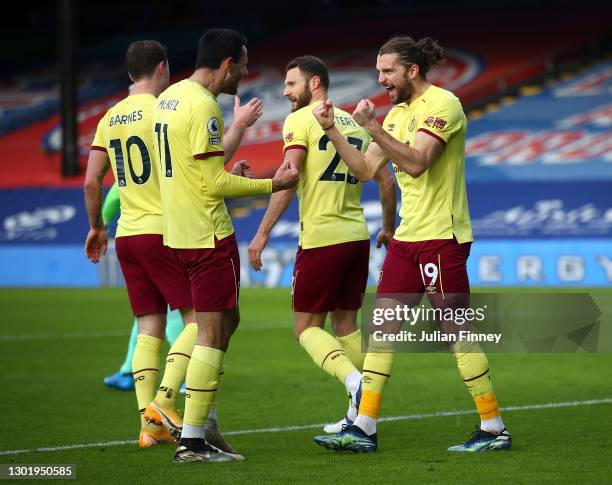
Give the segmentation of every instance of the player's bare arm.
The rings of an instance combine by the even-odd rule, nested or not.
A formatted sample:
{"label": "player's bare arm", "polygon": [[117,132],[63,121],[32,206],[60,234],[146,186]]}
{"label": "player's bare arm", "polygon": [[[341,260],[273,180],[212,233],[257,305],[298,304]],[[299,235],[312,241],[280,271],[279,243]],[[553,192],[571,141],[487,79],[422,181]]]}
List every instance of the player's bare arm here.
{"label": "player's bare arm", "polygon": [[110,162],[107,153],[99,150],[91,150],[88,161],[84,185],[84,192],[86,207],[90,228],[85,244],[85,252],[88,259],[95,263],[99,262],[100,255],[106,253],[108,239],[102,218],[102,209],[103,197],[102,190],[104,177],[110,166]]}
{"label": "player's bare arm", "polygon": [[334,114],[333,105],[330,100],[326,100],[318,105],[312,110],[315,117],[336,149],[337,152],[348,166],[355,177],[361,182],[365,182],[373,178],[383,165],[389,160],[382,151],[377,148],[375,143],[371,143],[368,147],[365,154],[363,154],[348,142],[334,126]]}
{"label": "player's bare arm", "polygon": [[375,174],[374,178],[379,188],[379,195],[382,207],[383,223],[376,239],[377,243],[377,249],[383,245],[387,248],[395,232],[396,212],[396,196],[395,181],[388,168],[384,166]]}
{"label": "player's bare arm", "polygon": [[360,101],[353,113],[353,117],[358,124],[365,128],[385,155],[390,159],[404,172],[416,179],[429,168],[433,162],[437,159],[444,147],[442,143],[427,133],[420,132],[416,134],[414,147],[399,141],[388,134],[376,120],[375,115],[375,105],[368,99]]}
{"label": "player's bare arm", "polygon": [[[269,235],[273,228],[292,202],[296,189],[292,188],[287,190],[276,192],[271,197],[268,207],[256,234],[248,247],[248,258],[251,265],[256,271],[260,271],[262,267],[261,255],[269,239]],[[289,163],[299,172],[301,168],[307,152],[300,150],[288,150],[285,155],[284,163]]]}
{"label": "player's bare arm", "polygon": [[254,98],[244,105],[240,106],[240,98],[236,95],[234,98],[235,102],[234,107],[234,119],[231,126],[224,135],[224,158],[226,166],[234,155],[240,145],[246,129],[254,124],[262,115],[263,101],[256,98]]}

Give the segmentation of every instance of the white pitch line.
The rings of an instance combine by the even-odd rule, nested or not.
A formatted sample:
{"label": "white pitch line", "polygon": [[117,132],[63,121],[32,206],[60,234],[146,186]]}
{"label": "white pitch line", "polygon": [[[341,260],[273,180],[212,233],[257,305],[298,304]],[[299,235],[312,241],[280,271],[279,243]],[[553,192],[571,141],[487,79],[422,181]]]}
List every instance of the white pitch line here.
{"label": "white pitch line", "polygon": [[[36,452],[48,452],[101,447],[107,447],[131,444],[136,444],[138,440],[114,440],[114,441],[46,447],[33,449],[5,450],[0,451],[0,456],[5,455],[12,455]],[[502,407],[500,410],[505,412],[514,411],[536,410],[573,407],[604,404],[612,404],[612,398],[603,398],[591,400],[550,403]],[[385,417],[381,418],[380,422],[411,420],[419,420],[431,418],[474,414],[474,409],[468,410],[454,410]],[[225,432],[224,435],[236,435],[260,433],[274,433],[318,428],[322,428],[326,423],[319,423],[315,424],[243,430]]]}
{"label": "white pitch line", "polygon": [[[130,330],[112,330],[108,331],[75,332],[59,333],[33,333],[27,334],[5,335],[0,336],[0,342],[30,341],[47,340],[80,339],[96,338],[115,337],[124,337],[130,334]],[[279,323],[264,323],[259,325],[251,326],[247,323],[239,327],[239,331],[257,331],[292,328],[291,322],[281,322]]]}

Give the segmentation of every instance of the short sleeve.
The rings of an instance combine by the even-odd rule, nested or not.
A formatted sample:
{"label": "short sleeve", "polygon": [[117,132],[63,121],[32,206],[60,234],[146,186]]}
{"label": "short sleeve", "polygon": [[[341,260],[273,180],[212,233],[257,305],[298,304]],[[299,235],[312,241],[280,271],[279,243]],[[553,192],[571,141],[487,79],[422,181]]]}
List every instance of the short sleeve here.
{"label": "short sleeve", "polygon": [[308,144],[308,137],[307,128],[305,123],[300,123],[296,116],[294,114],[290,114],[285,120],[283,128],[283,132],[284,152],[290,149],[300,149],[307,150]]}
{"label": "short sleeve", "polygon": [[203,159],[215,156],[224,156],[223,135],[224,126],[222,116],[218,105],[212,101],[207,101],[191,107],[189,138],[192,156],[196,159]]}
{"label": "short sleeve", "polygon": [[458,132],[465,123],[465,116],[458,100],[454,99],[449,99],[442,102],[433,104],[421,121],[417,132],[424,132],[433,137],[445,145],[454,133]]}
{"label": "short sleeve", "polygon": [[100,151],[107,152],[106,143],[104,139],[104,129],[107,125],[108,111],[100,120],[97,127],[95,134],[94,139],[91,145],[91,150],[96,150]]}

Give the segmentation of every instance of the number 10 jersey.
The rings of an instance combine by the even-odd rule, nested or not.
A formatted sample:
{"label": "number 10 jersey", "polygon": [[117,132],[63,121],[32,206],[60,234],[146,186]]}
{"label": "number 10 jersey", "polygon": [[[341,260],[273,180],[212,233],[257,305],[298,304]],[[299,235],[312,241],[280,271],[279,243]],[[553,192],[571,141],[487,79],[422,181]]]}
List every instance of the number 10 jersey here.
{"label": "number 10 jersey", "polygon": [[[369,236],[360,200],[362,189],[362,185],[350,172],[346,164],[340,157],[312,113],[315,102],[288,115],[285,121],[283,129],[284,150],[299,149],[307,152],[300,173],[300,178],[297,190],[300,222],[299,245],[304,249],[316,248],[353,241],[368,240]],[[354,121],[350,114],[335,107],[335,126],[348,142],[364,153],[369,145],[370,137],[365,130]]]}
{"label": "number 10 jersey", "polygon": [[135,94],[127,97],[108,110],[98,125],[91,149],[103,151],[108,154],[119,191],[121,210],[116,237],[146,234],[162,234],[163,230],[158,168],[154,162],[154,134],[152,126],[152,113],[157,100],[152,94]]}

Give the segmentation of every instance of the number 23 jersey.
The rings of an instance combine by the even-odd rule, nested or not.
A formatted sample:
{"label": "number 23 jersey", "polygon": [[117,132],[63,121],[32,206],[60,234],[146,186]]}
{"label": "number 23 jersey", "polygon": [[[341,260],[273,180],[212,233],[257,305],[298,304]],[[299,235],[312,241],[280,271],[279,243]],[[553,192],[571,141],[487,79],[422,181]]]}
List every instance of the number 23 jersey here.
{"label": "number 23 jersey", "polygon": [[[303,249],[307,249],[354,241],[370,239],[360,201],[362,185],[349,171],[348,167],[340,157],[311,112],[318,101],[287,115],[283,129],[284,151],[295,149],[305,150],[306,154],[302,167],[297,191],[299,206],[300,227],[299,244]],[[350,143],[364,153],[369,145],[370,137],[352,118],[350,114],[335,107],[335,126]]]}
{"label": "number 23 jersey", "polygon": [[98,125],[91,149],[103,151],[108,154],[119,191],[121,210],[116,237],[144,234],[163,234],[163,229],[158,169],[154,160],[153,144],[152,113],[157,100],[152,94],[135,94],[127,97],[108,110]]}

